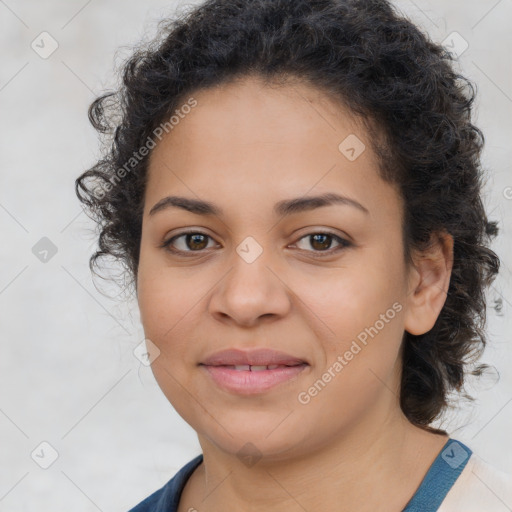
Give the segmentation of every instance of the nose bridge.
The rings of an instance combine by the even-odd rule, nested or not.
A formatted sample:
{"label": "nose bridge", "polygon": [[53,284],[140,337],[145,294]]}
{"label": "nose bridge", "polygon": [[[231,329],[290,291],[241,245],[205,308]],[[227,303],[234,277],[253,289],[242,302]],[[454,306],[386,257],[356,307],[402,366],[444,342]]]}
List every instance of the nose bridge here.
{"label": "nose bridge", "polygon": [[228,316],[238,323],[252,324],[260,317],[269,315],[280,316],[286,313],[289,307],[289,298],[284,283],[276,276],[277,272],[272,268],[274,260],[269,249],[265,249],[255,238],[248,236],[234,250],[229,262],[231,268],[215,289],[210,304],[211,314],[224,317]]}

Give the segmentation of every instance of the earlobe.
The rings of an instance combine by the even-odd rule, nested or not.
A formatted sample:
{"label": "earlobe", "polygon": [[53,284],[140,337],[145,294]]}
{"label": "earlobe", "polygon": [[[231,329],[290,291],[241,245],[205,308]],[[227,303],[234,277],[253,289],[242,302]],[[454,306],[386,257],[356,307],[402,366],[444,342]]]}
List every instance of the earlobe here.
{"label": "earlobe", "polygon": [[453,263],[453,237],[449,234],[444,232],[432,236],[436,239],[427,250],[423,251],[414,258],[414,267],[411,271],[410,287],[408,293],[404,329],[412,335],[421,335],[432,329],[445,303],[448,291]]}

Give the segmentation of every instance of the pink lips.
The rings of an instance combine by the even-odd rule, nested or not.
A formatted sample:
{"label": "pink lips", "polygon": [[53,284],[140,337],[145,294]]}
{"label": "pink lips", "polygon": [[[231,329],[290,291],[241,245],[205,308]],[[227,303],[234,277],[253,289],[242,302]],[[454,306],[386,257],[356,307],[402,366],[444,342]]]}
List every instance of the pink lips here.
{"label": "pink lips", "polygon": [[243,350],[231,349],[215,353],[205,359],[200,364],[208,373],[215,383],[224,389],[238,394],[255,394],[264,392],[277,385],[295,377],[303,371],[309,364],[305,361],[285,353],[267,349]]}
{"label": "pink lips", "polygon": [[244,350],[230,349],[215,353],[204,360],[201,364],[211,366],[244,365],[285,365],[290,366],[305,363],[305,361],[282,352],[269,349],[262,349]]}

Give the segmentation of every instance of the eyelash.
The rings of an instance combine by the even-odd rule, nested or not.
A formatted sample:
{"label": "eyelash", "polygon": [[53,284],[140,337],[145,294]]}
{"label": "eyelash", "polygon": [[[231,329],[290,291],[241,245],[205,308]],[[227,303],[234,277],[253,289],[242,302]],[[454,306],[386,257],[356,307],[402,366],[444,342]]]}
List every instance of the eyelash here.
{"label": "eyelash", "polygon": [[[329,256],[354,245],[352,243],[345,239],[328,231],[318,231],[316,232],[309,233],[299,238],[299,241],[305,238],[320,234],[329,236],[340,244],[340,247],[333,249],[335,250],[330,249],[323,251],[305,251],[308,252],[317,253],[313,256],[321,258],[325,256]],[[183,251],[172,248],[171,245],[174,241],[184,236],[195,234],[206,236],[208,238],[213,240],[213,238],[209,235],[200,231],[186,231],[172,237],[161,244],[160,247],[174,254],[181,255],[187,257],[204,252],[204,249],[195,251]]]}

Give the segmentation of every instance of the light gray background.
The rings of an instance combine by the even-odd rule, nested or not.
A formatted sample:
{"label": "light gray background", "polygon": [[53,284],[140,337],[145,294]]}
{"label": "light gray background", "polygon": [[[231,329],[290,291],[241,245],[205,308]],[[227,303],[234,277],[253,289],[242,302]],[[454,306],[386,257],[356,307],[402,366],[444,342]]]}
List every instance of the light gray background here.
{"label": "light gray background", "polygon": [[[94,227],[82,211],[73,191],[74,179],[100,155],[95,132],[88,124],[86,109],[96,95],[115,84],[114,64],[129,54],[129,46],[155,33],[157,20],[172,13],[179,3],[170,1],[0,0],[0,112],[1,140],[0,209],[1,242],[0,287],[1,336],[0,381],[0,511],[126,511],[164,483],[200,450],[195,434],[173,410],[157,386],[151,372],[134,357],[133,350],[144,338],[135,304],[111,301],[95,289],[86,263],[95,246]],[[458,60],[461,70],[478,85],[477,120],[487,139],[483,162],[490,171],[485,203],[492,218],[501,221],[501,235],[494,247],[502,259],[502,273],[489,294],[489,334],[491,343],[482,360],[495,366],[502,376],[497,385],[490,376],[475,390],[478,401],[473,408],[465,406],[445,424],[453,436],[470,445],[474,451],[496,467],[512,472],[510,428],[512,424],[511,263],[512,187],[512,71],[511,0],[404,0],[397,4],[439,42],[456,30],[470,45]],[[60,46],[48,59],[41,58],[30,46],[43,30],[49,32]],[[36,258],[31,249],[43,237],[48,237],[59,251],[45,263]],[[30,455],[37,448],[40,461],[49,456],[48,448],[38,448],[43,440],[55,447],[60,457],[47,469],[40,468]]]}

